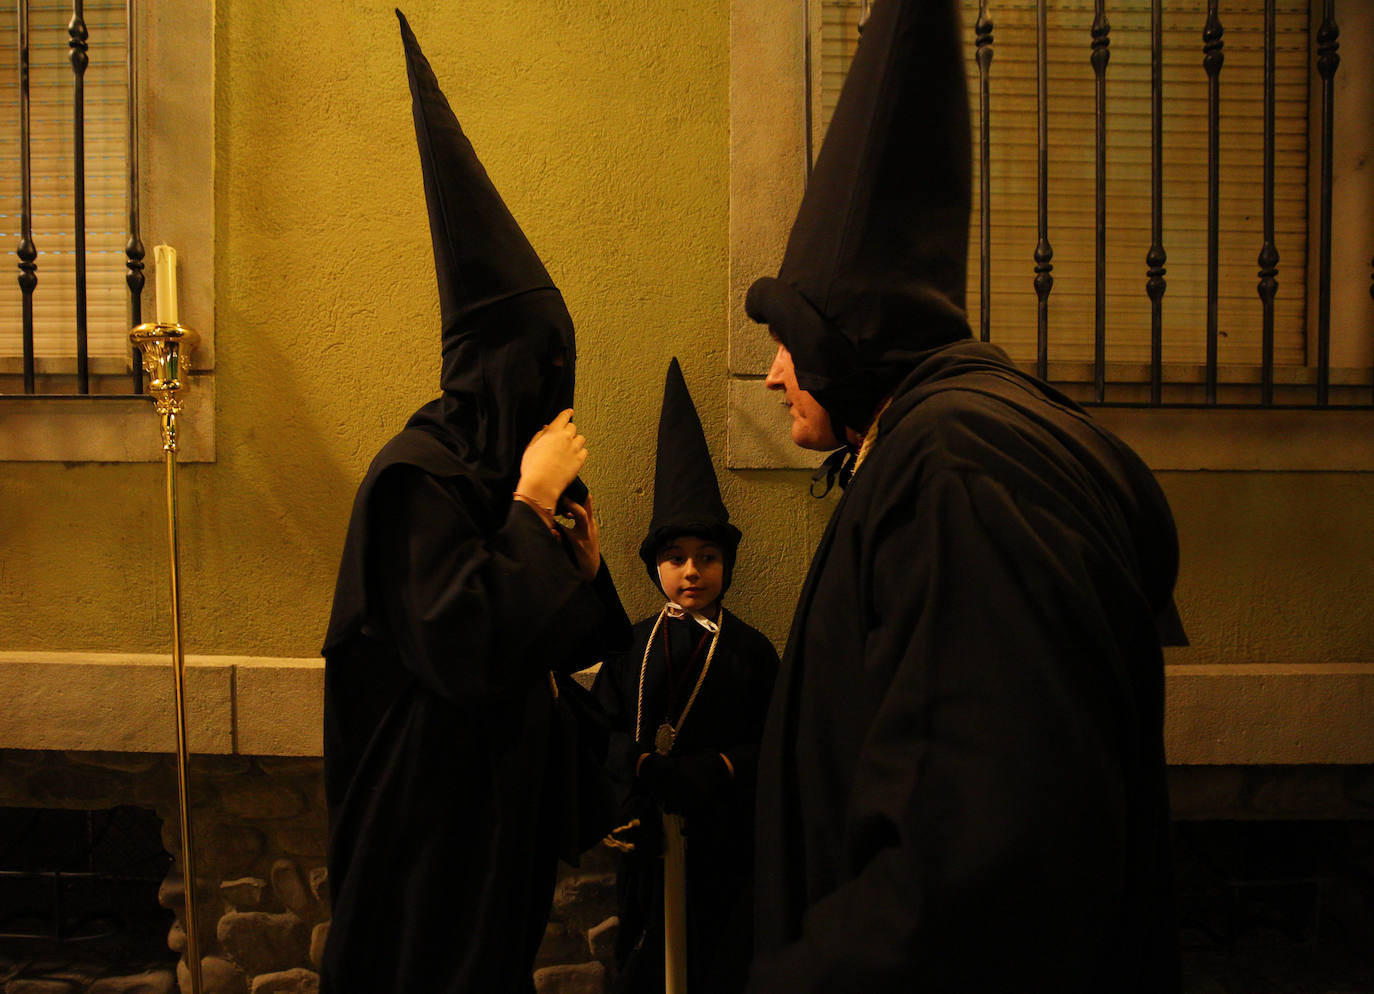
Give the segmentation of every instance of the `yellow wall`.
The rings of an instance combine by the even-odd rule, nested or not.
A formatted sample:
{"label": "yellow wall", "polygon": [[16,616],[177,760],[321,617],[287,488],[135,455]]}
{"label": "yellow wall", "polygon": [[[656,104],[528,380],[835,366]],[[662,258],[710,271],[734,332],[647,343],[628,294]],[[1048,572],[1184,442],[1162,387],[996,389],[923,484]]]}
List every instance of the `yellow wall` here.
{"label": "yellow wall", "polygon": [[[216,15],[216,196],[217,462],[182,468],[184,633],[190,653],[310,656],[320,644],[353,491],[373,453],[436,388],[438,331],[430,247],[401,50],[391,6],[377,3],[317,5],[291,0],[218,0]],[[415,0],[406,11],[478,153],[564,292],[579,328],[579,420],[593,448],[586,475],[597,498],[608,555],[632,616],[647,612],[656,598],[634,552],[648,517],[657,408],[665,363],[679,354],[719,462],[724,448],[728,137],[728,0],[626,3]],[[1162,476],[1179,521],[1185,555],[1179,602],[1196,647],[1177,661],[1373,660],[1374,651],[1374,474],[1169,474]],[[0,648],[158,651],[168,645],[160,466],[10,464],[0,477]],[[731,605],[782,644],[794,595],[829,508],[805,495],[805,473],[721,473],[726,498],[745,536]]]}

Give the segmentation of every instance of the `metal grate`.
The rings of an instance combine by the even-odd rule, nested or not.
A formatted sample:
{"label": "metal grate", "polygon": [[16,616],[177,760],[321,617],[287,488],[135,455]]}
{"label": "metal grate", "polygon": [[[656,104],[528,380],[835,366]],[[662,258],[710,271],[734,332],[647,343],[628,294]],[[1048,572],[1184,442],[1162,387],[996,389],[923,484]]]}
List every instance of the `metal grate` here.
{"label": "metal grate", "polygon": [[39,374],[72,370],[55,381],[64,393],[90,394],[93,362],[105,369],[128,369],[132,393],[142,393],[141,360],[129,349],[128,328],[140,322],[144,249],[138,233],[137,154],[137,82],[133,0],[17,0],[9,26],[0,21],[0,112],[8,121],[0,137],[0,231],[11,243],[17,274],[0,289],[0,355],[18,358],[25,394],[37,393]]}
{"label": "metal grate", "polygon": [[[1086,403],[1149,406],[1367,407],[1374,403],[1374,342],[1363,342],[1359,328],[1332,328],[1332,292],[1332,186],[1333,149],[1338,145],[1333,88],[1340,61],[1335,0],[1252,0],[963,0],[970,101],[974,116],[974,209],[970,234],[970,317],[977,334]],[[823,129],[837,98],[871,0],[824,0],[811,73],[818,130]],[[1345,333],[1342,368],[1333,371],[1333,337]],[[1309,219],[1309,134],[1312,147],[1312,215]],[[1309,317],[1308,268],[1315,284]]]}

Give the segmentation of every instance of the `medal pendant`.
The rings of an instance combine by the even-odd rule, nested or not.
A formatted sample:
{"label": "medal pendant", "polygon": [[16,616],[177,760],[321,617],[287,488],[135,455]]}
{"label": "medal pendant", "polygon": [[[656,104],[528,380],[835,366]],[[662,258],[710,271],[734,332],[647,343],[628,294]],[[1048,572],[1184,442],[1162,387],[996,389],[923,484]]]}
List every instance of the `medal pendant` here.
{"label": "medal pendant", "polygon": [[660,755],[666,756],[672,749],[675,738],[675,730],[666,722],[657,729],[654,740],[656,752]]}

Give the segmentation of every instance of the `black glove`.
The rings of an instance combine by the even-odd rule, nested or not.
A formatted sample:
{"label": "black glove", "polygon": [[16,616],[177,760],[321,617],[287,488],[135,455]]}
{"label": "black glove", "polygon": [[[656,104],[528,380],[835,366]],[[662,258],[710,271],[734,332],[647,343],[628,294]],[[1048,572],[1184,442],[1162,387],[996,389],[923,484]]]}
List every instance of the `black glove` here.
{"label": "black glove", "polygon": [[718,752],[676,757],[665,757],[652,752],[645,757],[639,767],[639,782],[645,791],[655,798],[668,813],[689,815],[698,810],[726,787],[731,779],[730,770]]}

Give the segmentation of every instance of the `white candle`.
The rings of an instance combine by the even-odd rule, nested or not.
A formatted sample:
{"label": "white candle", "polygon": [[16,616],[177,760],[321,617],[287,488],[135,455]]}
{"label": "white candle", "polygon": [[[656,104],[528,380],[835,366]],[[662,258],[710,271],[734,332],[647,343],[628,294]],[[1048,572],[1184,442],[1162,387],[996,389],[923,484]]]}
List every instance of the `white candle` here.
{"label": "white candle", "polygon": [[156,302],[156,321],[161,324],[177,324],[177,314],[176,251],[170,246],[165,244],[154,246]]}

